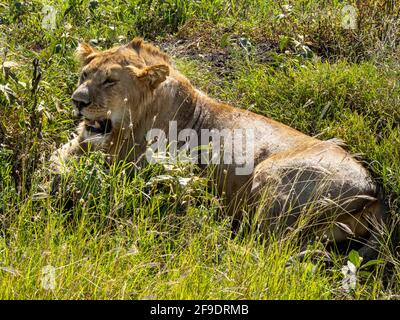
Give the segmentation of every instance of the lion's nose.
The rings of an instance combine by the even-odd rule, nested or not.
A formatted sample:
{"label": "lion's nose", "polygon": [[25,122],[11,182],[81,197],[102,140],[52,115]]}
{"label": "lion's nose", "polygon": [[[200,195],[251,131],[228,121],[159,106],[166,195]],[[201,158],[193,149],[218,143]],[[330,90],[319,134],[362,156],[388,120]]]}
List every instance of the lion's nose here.
{"label": "lion's nose", "polygon": [[82,87],[79,87],[73,94],[71,98],[74,105],[79,111],[88,106],[88,104],[89,106],[91,101],[90,100],[88,88],[86,86]]}

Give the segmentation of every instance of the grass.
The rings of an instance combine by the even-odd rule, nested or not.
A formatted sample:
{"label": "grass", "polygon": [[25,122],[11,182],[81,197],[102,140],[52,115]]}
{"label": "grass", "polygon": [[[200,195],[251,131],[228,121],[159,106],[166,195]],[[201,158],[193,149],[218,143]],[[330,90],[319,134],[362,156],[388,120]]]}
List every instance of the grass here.
{"label": "grass", "polygon": [[[289,257],[300,250],[295,234],[279,240],[271,236],[261,238],[256,229],[242,230],[240,236],[233,237],[229,218],[224,216],[220,202],[196,168],[180,165],[171,169],[158,165],[149,165],[135,171],[132,177],[125,176],[133,164],[119,163],[107,169],[103,166],[104,155],[96,153],[75,161],[63,179],[60,193],[48,197],[41,187],[50,180],[46,162],[52,151],[71,136],[75,127],[70,99],[78,78],[78,66],[73,54],[78,42],[85,39],[100,48],[106,48],[140,35],[154,41],[175,56],[178,68],[200,88],[213,97],[273,118],[307,133],[325,139],[336,137],[344,140],[352,153],[360,154],[384,188],[392,222],[388,227],[387,236],[398,236],[400,181],[399,81],[399,6],[385,1],[363,1],[358,10],[358,30],[348,30],[341,28],[340,1],[293,1],[290,8],[284,1],[232,1],[220,0],[198,1],[48,1],[57,11],[55,29],[46,30],[42,27],[43,5],[40,1],[9,1],[0,5],[0,158],[0,298],[5,299],[162,299],[388,299],[400,297],[400,262],[396,243],[384,242],[379,263],[371,268],[358,268],[356,288],[343,290],[342,257],[336,256],[334,266],[328,269],[310,262],[285,267]],[[55,286],[52,291],[44,288],[46,266],[55,267]],[[40,62],[41,76],[37,86],[32,83],[34,58]],[[353,254],[346,258],[358,265],[358,258]]]}

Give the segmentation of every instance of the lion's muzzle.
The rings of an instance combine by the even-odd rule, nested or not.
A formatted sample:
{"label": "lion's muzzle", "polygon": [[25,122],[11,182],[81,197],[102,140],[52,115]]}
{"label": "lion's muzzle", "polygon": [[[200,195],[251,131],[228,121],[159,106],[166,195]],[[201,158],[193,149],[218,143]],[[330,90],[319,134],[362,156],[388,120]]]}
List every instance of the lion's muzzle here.
{"label": "lion's muzzle", "polygon": [[79,86],[72,95],[72,101],[75,107],[80,111],[84,108],[90,105],[91,102],[88,85],[84,83]]}
{"label": "lion's muzzle", "polygon": [[85,119],[85,129],[93,133],[102,134],[106,134],[111,132],[112,128],[112,123],[110,119],[98,120],[91,120]]}

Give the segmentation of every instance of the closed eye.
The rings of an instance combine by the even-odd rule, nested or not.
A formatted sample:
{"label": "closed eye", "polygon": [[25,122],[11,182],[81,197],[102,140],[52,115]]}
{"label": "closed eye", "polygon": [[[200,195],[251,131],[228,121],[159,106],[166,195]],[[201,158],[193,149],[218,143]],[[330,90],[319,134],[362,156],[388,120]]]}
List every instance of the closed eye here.
{"label": "closed eye", "polygon": [[87,72],[84,71],[81,73],[80,80],[81,83],[85,81],[87,77]]}
{"label": "closed eye", "polygon": [[108,87],[112,86],[118,82],[119,81],[114,79],[108,78],[102,83],[102,84],[107,87]]}

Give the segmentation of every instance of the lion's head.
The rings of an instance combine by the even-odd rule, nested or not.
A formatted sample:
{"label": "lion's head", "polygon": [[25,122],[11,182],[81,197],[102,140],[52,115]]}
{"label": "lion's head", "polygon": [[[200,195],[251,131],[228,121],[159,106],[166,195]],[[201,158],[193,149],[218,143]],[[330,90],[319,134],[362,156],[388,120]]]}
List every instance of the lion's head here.
{"label": "lion's head", "polygon": [[140,121],[144,106],[151,99],[152,93],[168,76],[170,63],[169,58],[152,46],[144,43],[142,39],[134,39],[129,44],[104,51],[99,51],[87,44],[81,42],[77,51],[77,56],[82,66],[78,87],[72,95],[72,100],[78,114],[83,116],[86,130],[97,133],[109,133],[124,122],[135,123]]}

